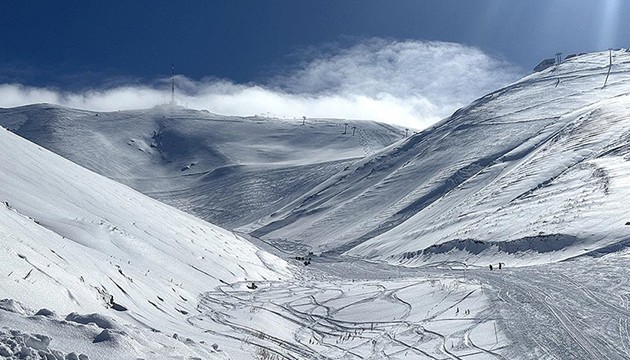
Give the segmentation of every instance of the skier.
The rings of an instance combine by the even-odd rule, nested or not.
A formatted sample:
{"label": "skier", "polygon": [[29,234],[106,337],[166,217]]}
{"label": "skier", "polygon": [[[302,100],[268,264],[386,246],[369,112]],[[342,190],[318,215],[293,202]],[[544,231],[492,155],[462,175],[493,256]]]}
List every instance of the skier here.
{"label": "skier", "polygon": [[493,267],[491,263],[489,266],[490,271],[491,270],[493,270]]}

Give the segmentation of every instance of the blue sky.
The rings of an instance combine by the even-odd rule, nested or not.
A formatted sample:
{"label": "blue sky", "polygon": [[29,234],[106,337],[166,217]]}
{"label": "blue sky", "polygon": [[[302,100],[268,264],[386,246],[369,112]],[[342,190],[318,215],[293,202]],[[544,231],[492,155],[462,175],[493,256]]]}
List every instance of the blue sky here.
{"label": "blue sky", "polygon": [[[418,87],[409,77],[436,78],[442,74],[448,81],[448,75],[429,71],[441,59],[425,53],[441,51],[437,44],[454,43],[464,47],[458,51],[448,48],[444,55],[455,57],[453,68],[460,57],[462,66],[487,67],[489,73],[501,70],[502,74],[476,74],[468,82],[466,68],[457,74],[465,86],[484,77],[492,78],[472,93],[478,96],[526,73],[543,57],[552,57],[556,52],[571,53],[630,46],[630,23],[620,21],[630,15],[630,4],[621,0],[384,0],[316,0],[144,1],[61,1],[5,1],[0,4],[2,31],[0,37],[0,84],[19,84],[32,94],[41,91],[55,91],[57,97],[66,98],[117,88],[140,87],[158,89],[169,75],[171,62],[175,63],[178,75],[186,76],[178,86],[192,96],[202,89],[222,87],[222,96],[244,88],[279,92],[283,95],[309,94],[310,98],[320,96],[331,80],[323,71],[341,71],[345,77],[334,81],[338,89],[357,88],[368,83],[372,86],[366,94],[351,94],[383,99],[391,94],[398,101],[406,101],[398,95],[376,90],[379,81],[394,76],[402,82],[401,88],[423,93],[431,85],[426,81]],[[357,52],[362,49],[372,54],[382,52],[386,67],[404,53],[405,60],[399,68],[389,68],[387,75],[378,70],[380,59],[374,58],[367,72],[378,77],[366,79],[360,78],[366,67],[350,64],[365,57]],[[424,69],[407,73],[415,50]],[[446,107],[459,106],[471,100],[461,96],[462,89]],[[252,107],[245,110],[279,114],[284,111]],[[448,110],[440,108],[432,118],[444,116]],[[327,78],[317,85],[315,74]],[[305,69],[314,69],[320,72],[306,74]],[[401,49],[416,46],[411,53]],[[358,73],[347,72],[347,68],[356,68]],[[426,98],[433,106],[436,98]],[[478,51],[487,57],[480,61]],[[18,104],[4,101],[3,106]],[[307,85],[297,82],[310,80]]]}

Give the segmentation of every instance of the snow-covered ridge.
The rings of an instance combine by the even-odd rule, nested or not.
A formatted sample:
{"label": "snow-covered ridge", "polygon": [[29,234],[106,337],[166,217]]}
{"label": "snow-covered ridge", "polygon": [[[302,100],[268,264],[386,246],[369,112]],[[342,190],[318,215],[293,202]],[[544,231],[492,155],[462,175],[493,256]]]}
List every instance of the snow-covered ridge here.
{"label": "snow-covered ridge", "polygon": [[[184,334],[194,334],[185,324],[187,315],[196,312],[199,295],[221,284],[243,281],[278,281],[292,276],[287,262],[259,249],[239,236],[154,200],[127,187],[89,171],[0,127],[0,151],[3,155],[0,171],[0,262],[3,274],[0,278],[1,298],[15,299],[26,307],[34,309],[49,309],[63,316],[75,312],[83,314],[101,314],[118,319],[123,323],[157,331],[180,331]],[[7,314],[0,314],[0,324],[8,324]]]}
{"label": "snow-covered ridge", "polygon": [[328,119],[283,119],[257,117],[230,117],[179,107],[164,106],[143,110],[100,113],[40,104],[10,109],[0,109],[0,125],[76,163],[213,223],[232,228],[253,222],[280,208],[356,160],[379,150],[403,137],[404,129],[371,121]]}
{"label": "snow-covered ridge", "polygon": [[607,86],[603,86],[608,70],[608,52],[583,55],[569,60],[560,65],[532,75],[486,96],[459,110],[448,119],[423,132],[351,166],[263,221],[254,234],[269,239],[288,239],[309,244],[317,251],[416,264],[443,260],[485,264],[503,260],[513,265],[560,260],[601,249],[626,240],[630,235],[629,218],[623,204],[630,200],[628,161],[630,146],[630,123],[627,116],[630,111],[630,54],[623,50],[613,52],[614,60]]}

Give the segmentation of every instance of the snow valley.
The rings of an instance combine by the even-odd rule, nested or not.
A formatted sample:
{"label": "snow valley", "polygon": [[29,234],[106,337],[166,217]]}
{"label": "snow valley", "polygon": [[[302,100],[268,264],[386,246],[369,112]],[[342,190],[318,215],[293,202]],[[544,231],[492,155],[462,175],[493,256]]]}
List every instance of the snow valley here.
{"label": "snow valley", "polygon": [[579,55],[482,97],[421,133],[370,121],[228,117],[172,105],[143,110],[100,113],[43,104],[0,110],[0,153],[0,202],[0,356],[11,358],[139,358],[326,359],[410,358],[456,359],[623,358],[629,357],[627,243],[630,236],[630,121],[630,52],[617,50],[611,67],[608,52]]}

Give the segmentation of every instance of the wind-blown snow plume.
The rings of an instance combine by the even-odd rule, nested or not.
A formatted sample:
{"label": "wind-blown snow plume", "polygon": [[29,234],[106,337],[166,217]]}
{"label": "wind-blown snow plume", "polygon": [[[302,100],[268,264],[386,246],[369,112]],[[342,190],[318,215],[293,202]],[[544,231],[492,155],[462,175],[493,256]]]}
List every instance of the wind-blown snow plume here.
{"label": "wind-blown snow plume", "polygon": [[[193,80],[178,75],[177,84],[177,99],[180,104],[230,115],[266,114],[279,117],[331,117],[378,120],[420,129],[430,125],[477,97],[515,80],[518,76],[518,70],[506,62],[488,55],[479,49],[459,44],[442,42],[398,41],[375,38],[362,41],[348,47],[327,46],[311,49],[306,53],[309,58],[298,67],[270,78],[260,84],[239,84],[224,80],[209,79]],[[148,107],[169,101],[169,89],[164,78],[155,85],[132,85],[72,92],[12,84],[0,85],[0,106],[8,107],[40,102],[48,102],[73,107],[94,110],[115,110]]]}

